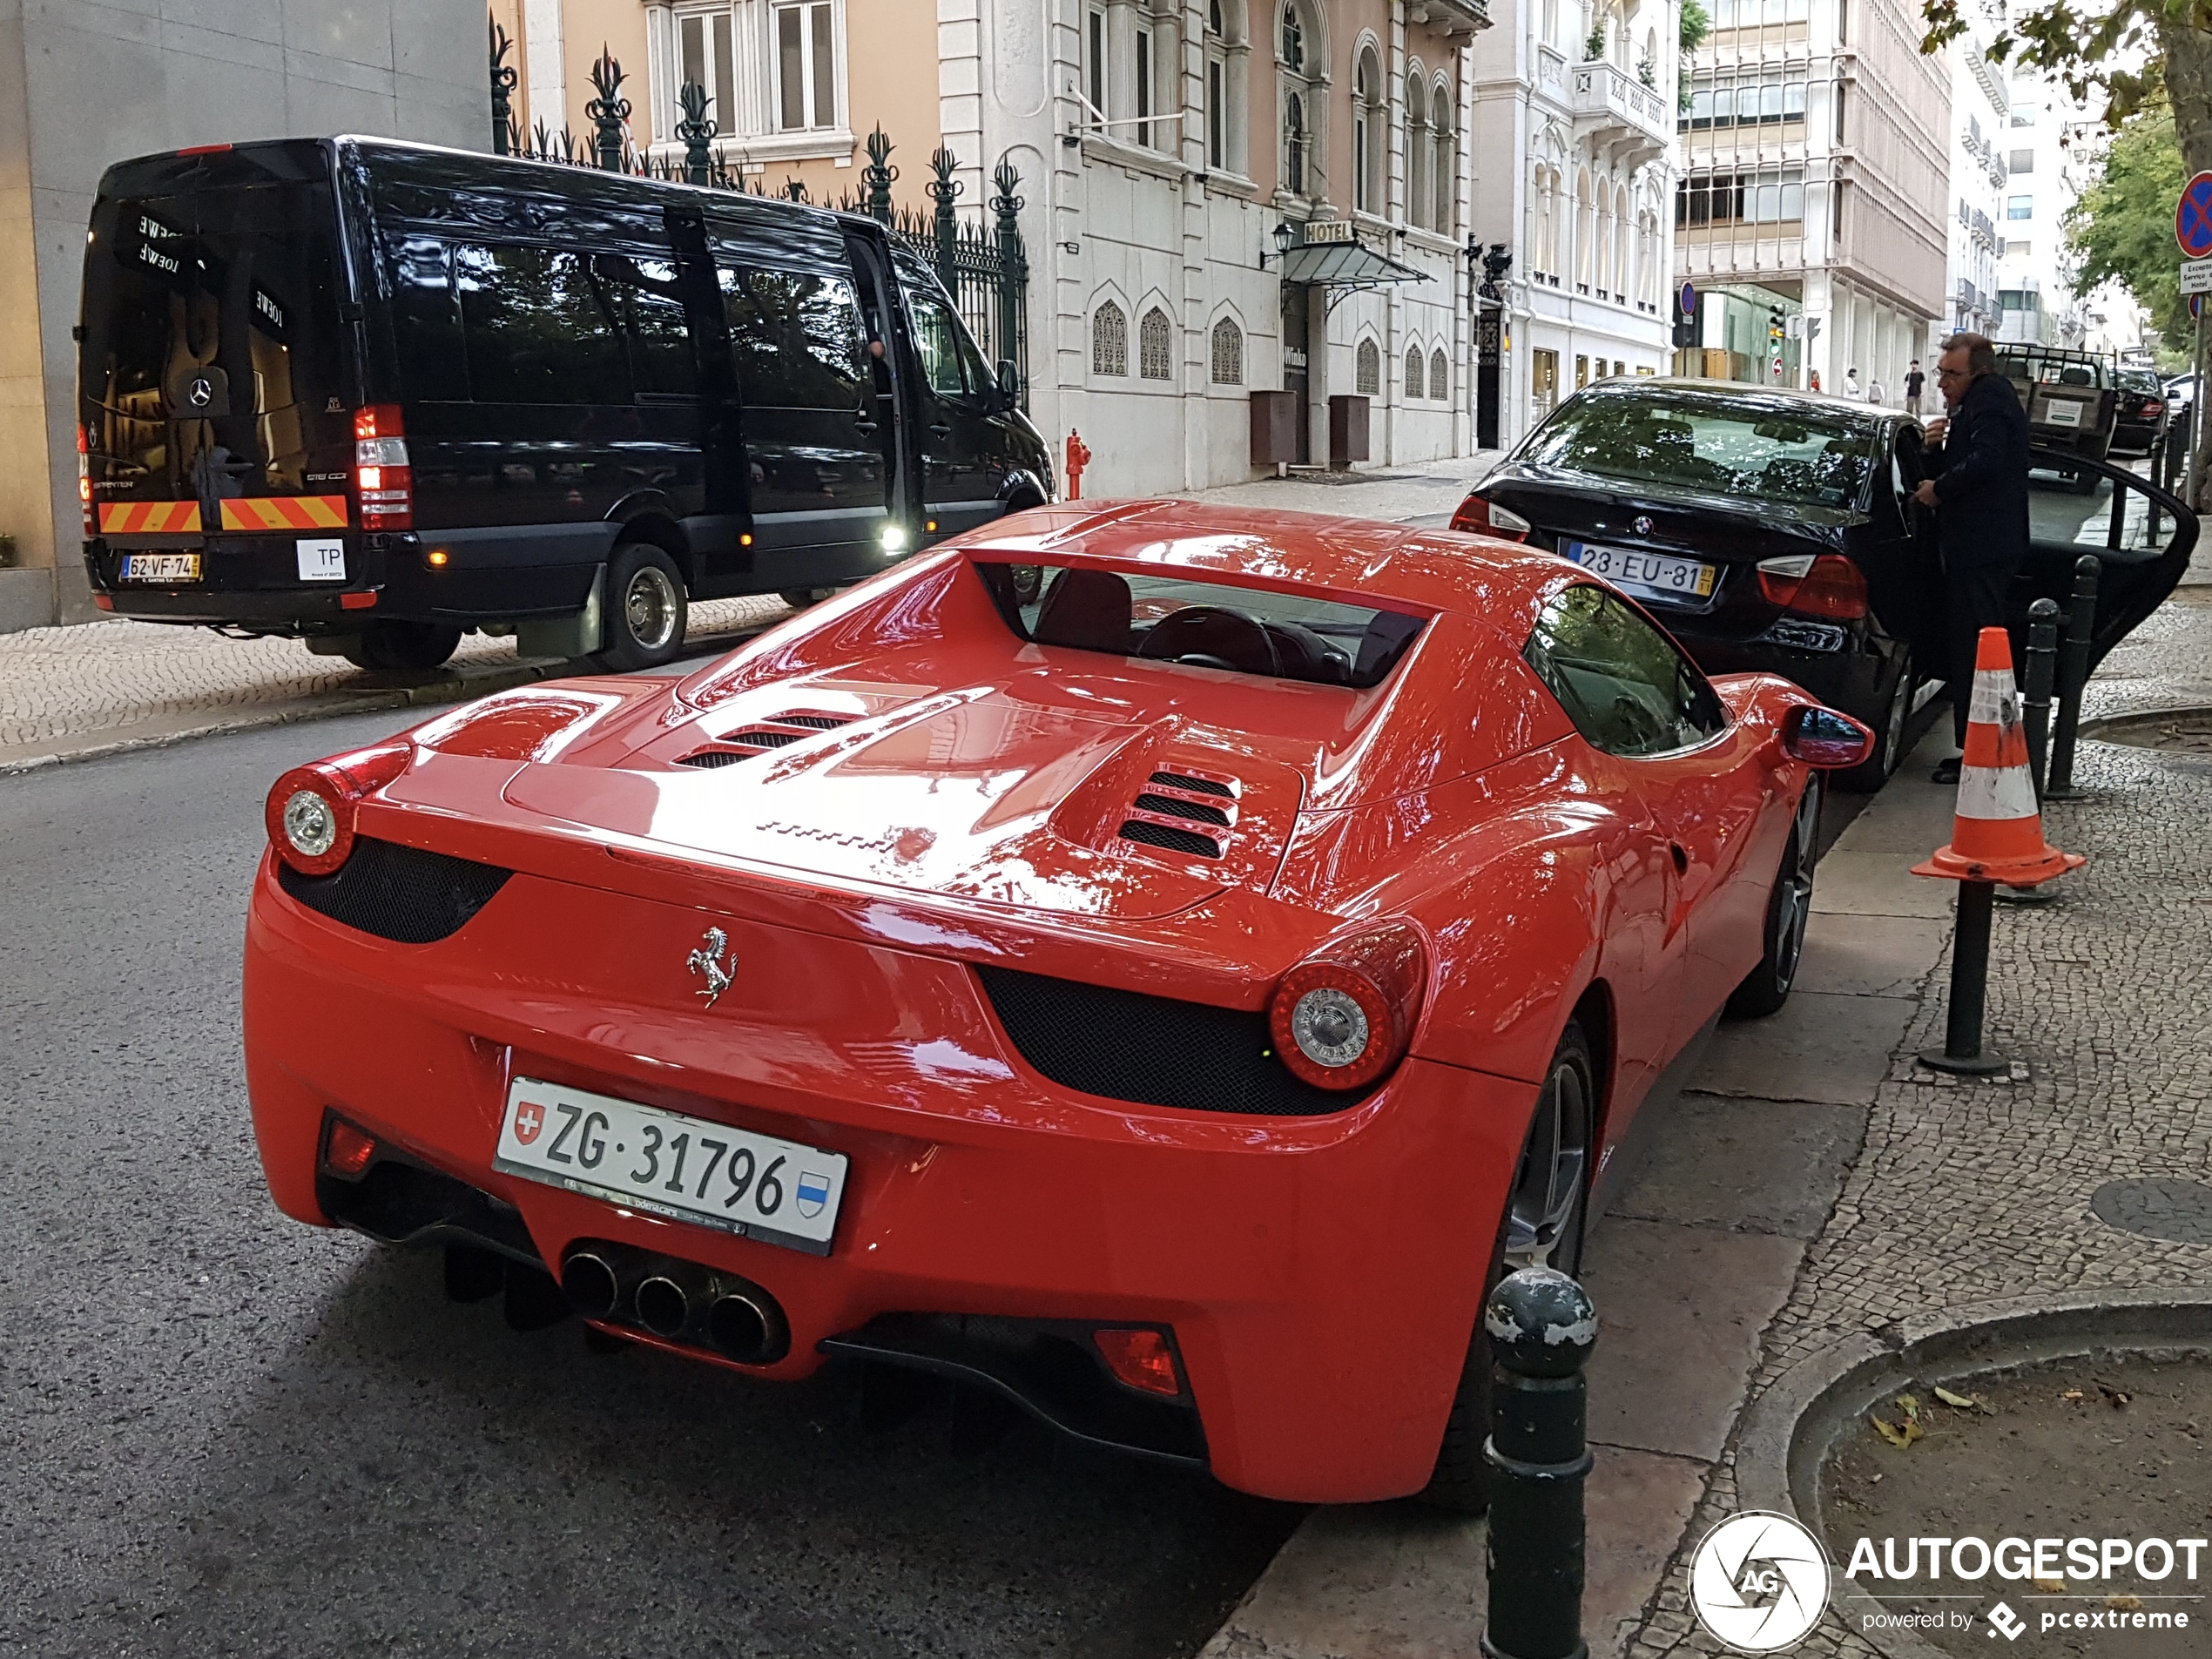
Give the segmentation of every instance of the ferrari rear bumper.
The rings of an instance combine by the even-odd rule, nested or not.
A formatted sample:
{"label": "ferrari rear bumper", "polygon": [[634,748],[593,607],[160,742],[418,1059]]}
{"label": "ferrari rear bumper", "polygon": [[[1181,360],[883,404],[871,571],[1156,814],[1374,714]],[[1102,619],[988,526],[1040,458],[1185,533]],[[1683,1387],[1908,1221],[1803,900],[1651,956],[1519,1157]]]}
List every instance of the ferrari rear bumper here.
{"label": "ferrari rear bumper", "polygon": [[[1023,1065],[964,963],[787,929],[747,929],[745,959],[778,964],[745,1006],[704,1013],[679,966],[705,920],[698,911],[517,876],[455,936],[428,947],[387,943],[319,915],[286,895],[265,862],[253,897],[246,952],[246,1050],[256,1134],[273,1196],[288,1215],[327,1225],[316,1173],[326,1115],[337,1111],[421,1164],[489,1197],[556,1271],[578,1240],[606,1240],[763,1287],[789,1324],[789,1350],[759,1372],[796,1378],[821,1365],[826,1349],[929,1340],[928,1318],[1154,1325],[1170,1331],[1211,1470],[1230,1486],[1283,1500],[1353,1502],[1410,1494],[1426,1481],[1467,1345],[1505,1190],[1534,1100],[1531,1084],[1413,1059],[1353,1109],[1319,1117],[1274,1117],[1139,1108],[1055,1088]],[[845,1154],[851,1168],[829,1254],[821,1257],[641,1212],[494,1169],[509,1082],[534,1076]]]}

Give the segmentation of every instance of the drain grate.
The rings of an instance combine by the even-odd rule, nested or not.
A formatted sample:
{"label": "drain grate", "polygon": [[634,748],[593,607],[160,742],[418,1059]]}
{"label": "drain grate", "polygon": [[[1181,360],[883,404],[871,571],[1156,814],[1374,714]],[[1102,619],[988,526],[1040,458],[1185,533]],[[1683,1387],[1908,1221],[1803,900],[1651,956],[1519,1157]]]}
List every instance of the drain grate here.
{"label": "drain grate", "polygon": [[2212,756],[2212,708],[2183,708],[2112,717],[2083,725],[2082,737],[2166,752],[2196,756]]}
{"label": "drain grate", "polygon": [[2109,1182],[2099,1188],[2092,1197],[2090,1209],[2099,1218],[2117,1228],[2164,1241],[2212,1246],[2212,1185],[2179,1178],[2140,1178]]}

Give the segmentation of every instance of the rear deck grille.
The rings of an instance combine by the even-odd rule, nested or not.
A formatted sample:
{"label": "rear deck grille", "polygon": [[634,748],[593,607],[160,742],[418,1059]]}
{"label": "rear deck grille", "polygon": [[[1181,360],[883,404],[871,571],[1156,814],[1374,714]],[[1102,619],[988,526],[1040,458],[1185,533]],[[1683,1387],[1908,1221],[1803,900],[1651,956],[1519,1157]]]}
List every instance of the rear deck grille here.
{"label": "rear deck grille", "polygon": [[677,764],[691,767],[718,768],[799,742],[850,723],[856,717],[802,712],[783,714],[740,730],[716,741],[714,745],[679,758]]}
{"label": "rear deck grille", "polygon": [[1226,798],[1233,797],[1235,791],[1226,783],[1166,771],[1152,772],[1149,781],[1154,784],[1195,792]]}
{"label": "rear deck grille", "polygon": [[1203,834],[1145,820],[1131,819],[1120,824],[1118,833],[1126,840],[1193,856],[1217,859],[1222,857],[1222,849],[1218,842]]}
{"label": "rear deck grille", "polygon": [[[1130,801],[1130,816],[1119,825],[1116,834],[1127,841],[1193,857],[1217,860],[1224,856],[1225,840],[1237,822],[1239,786],[1234,779],[1162,769],[1150,773],[1147,786]],[[1205,826],[1204,833],[1190,826]]]}
{"label": "rear deck grille", "polygon": [[1148,792],[1136,796],[1134,804],[1136,807],[1155,813],[1189,819],[1223,827],[1228,826],[1231,821],[1231,815],[1221,808]]}
{"label": "rear deck grille", "polygon": [[1320,1116],[1348,1109],[1372,1090],[1339,1092],[1318,1089],[1298,1079],[1274,1056],[1267,1015],[978,964],[974,970],[995,1011],[1022,1059],[1053,1083],[1084,1093],[1137,1104],[1198,1111],[1277,1116]]}
{"label": "rear deck grille", "polygon": [[281,890],[297,901],[339,923],[394,942],[419,945],[440,941],[459,931],[500,889],[513,873],[506,869],[365,836],[356,838],[352,853],[337,871],[327,876],[307,876],[279,861],[277,874]]}

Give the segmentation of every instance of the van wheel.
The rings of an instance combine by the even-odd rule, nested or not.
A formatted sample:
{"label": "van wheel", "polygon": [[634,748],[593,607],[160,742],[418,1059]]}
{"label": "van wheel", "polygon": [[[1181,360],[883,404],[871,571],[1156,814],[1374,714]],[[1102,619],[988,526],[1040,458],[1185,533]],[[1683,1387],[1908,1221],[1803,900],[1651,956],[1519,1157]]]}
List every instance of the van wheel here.
{"label": "van wheel", "polygon": [[368,621],[357,640],[343,652],[347,661],[364,670],[395,671],[427,671],[442,666],[456,650],[462,636],[460,628],[390,619]]}
{"label": "van wheel", "polygon": [[832,597],[837,590],[831,587],[816,587],[779,590],[779,597],[793,610],[805,610]]}
{"label": "van wheel", "polygon": [[632,671],[655,667],[671,660],[682,650],[687,628],[688,605],[684,583],[672,559],[660,548],[649,543],[631,543],[617,547],[607,567],[604,644],[594,659],[599,666],[612,671]]}

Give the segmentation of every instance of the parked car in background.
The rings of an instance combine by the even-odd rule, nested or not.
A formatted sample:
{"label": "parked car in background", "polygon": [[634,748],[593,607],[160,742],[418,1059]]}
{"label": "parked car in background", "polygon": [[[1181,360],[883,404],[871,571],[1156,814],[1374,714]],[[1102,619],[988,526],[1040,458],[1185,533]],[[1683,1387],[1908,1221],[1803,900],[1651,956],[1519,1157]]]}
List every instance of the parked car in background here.
{"label": "parked car in background", "polygon": [[[1786,676],[1874,729],[1880,740],[1865,765],[1838,778],[1846,788],[1877,788],[1901,758],[1909,714],[1947,675],[1945,598],[1932,516],[1909,499],[1922,475],[1923,428],[1915,417],[1851,400],[1718,381],[1653,378],[1606,381],[1570,396],[1468,496],[1453,527],[1527,540],[1604,575],[1648,608],[1709,673],[1762,670]],[[2023,645],[2028,604],[2040,596],[2066,603],[2077,557],[2092,551],[2106,563],[2093,654],[2099,659],[2177,584],[2197,537],[2196,520],[2174,497],[2121,467],[2040,447],[2032,452],[2031,554],[2007,599],[2018,651]]]}
{"label": "parked car in background", "polygon": [[2166,431],[2170,413],[2164,383],[2154,370],[2144,368],[2122,368],[2116,374],[2115,419],[2110,452],[2138,455],[2148,454]]}
{"label": "parked car in background", "polygon": [[102,179],[84,256],[78,369],[85,565],[98,604],[120,615],[293,637],[368,667],[423,669],[445,661],[466,629],[518,632],[524,650],[634,669],[668,660],[682,648],[689,599],[777,591],[800,601],[873,574],[916,548],[1051,496],[1048,448],[983,360],[930,268],[870,219],[732,192],[375,139],[341,138],[209,146],[116,164]]}
{"label": "parked car in background", "polygon": [[2113,445],[2118,400],[2110,363],[2098,354],[2002,341],[1997,346],[1998,371],[2011,379],[2027,412],[2032,442],[2048,449],[2071,452],[2092,460],[2101,460]]}

